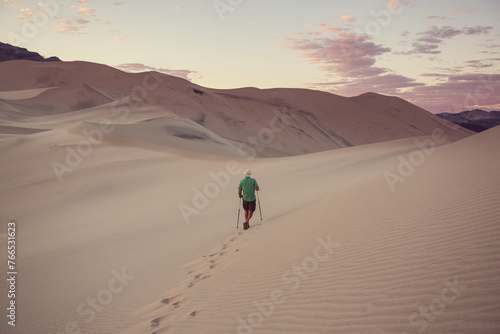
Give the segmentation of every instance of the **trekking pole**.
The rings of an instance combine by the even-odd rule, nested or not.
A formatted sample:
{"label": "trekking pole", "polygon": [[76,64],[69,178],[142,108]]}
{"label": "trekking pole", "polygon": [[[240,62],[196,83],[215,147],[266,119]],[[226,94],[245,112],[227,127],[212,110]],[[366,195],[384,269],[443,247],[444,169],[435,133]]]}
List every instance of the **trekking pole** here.
{"label": "trekking pole", "polygon": [[260,204],[259,194],[258,196],[259,192],[258,190],[257,192],[257,196],[259,207],[260,217],[262,221],[261,205]]}
{"label": "trekking pole", "polygon": [[239,227],[239,220],[241,205],[240,206],[241,202],[241,199],[239,202],[238,214],[237,223],[237,230]]}

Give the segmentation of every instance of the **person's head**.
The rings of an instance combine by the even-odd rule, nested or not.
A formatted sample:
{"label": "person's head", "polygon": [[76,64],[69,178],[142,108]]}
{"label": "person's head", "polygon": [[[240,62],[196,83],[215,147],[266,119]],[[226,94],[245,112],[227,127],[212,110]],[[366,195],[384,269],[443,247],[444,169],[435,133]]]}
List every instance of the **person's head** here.
{"label": "person's head", "polygon": [[251,175],[251,171],[249,170],[245,170],[243,174],[246,176],[244,177],[250,177]]}

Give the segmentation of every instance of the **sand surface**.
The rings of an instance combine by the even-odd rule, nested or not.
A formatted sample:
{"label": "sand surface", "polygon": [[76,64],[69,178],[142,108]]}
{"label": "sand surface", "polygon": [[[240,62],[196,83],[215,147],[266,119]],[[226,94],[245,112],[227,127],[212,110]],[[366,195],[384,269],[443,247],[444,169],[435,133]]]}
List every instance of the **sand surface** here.
{"label": "sand surface", "polygon": [[[500,208],[497,203],[500,196],[500,128],[473,135],[437,120],[424,111],[395,112],[406,105],[402,100],[367,94],[354,102],[365,106],[343,120],[335,131],[320,136],[319,123],[331,130],[340,121],[321,108],[328,103],[311,92],[267,91],[248,89],[223,92],[248,99],[226,109],[224,118],[206,104],[222,105],[220,92],[206,92],[202,110],[183,92],[162,103],[159,91],[135,106],[125,115],[119,107],[130,106],[130,97],[120,95],[120,85],[103,80],[101,86],[74,73],[52,68],[59,77],[48,76],[44,87],[34,78],[5,88],[0,96],[0,204],[0,238],[2,271],[7,274],[7,222],[17,221],[16,327],[9,326],[4,314],[0,327],[2,333],[438,333],[500,333]],[[286,99],[288,110],[313,110],[320,123],[303,115],[263,142],[257,158],[239,147],[252,134],[271,127],[272,111],[247,118],[266,100],[278,104]],[[239,203],[236,190],[244,169],[251,169],[260,186],[259,198],[263,220],[256,211],[249,230],[236,229]],[[83,88],[97,105],[75,110],[75,92]],[[366,120],[377,130],[355,133],[349,124]],[[172,78],[173,92],[195,87]],[[0,280],[1,302],[7,306],[7,280]],[[353,145],[334,147],[340,137],[349,139]],[[402,124],[416,124],[418,129],[411,135]],[[283,147],[290,140],[304,145]],[[133,83],[141,75],[123,77]],[[206,115],[205,122],[196,121],[196,115]],[[403,123],[393,123],[393,117],[400,118]],[[375,119],[369,112],[379,110]],[[305,149],[315,152],[299,155]],[[387,113],[388,103],[395,103]]]}

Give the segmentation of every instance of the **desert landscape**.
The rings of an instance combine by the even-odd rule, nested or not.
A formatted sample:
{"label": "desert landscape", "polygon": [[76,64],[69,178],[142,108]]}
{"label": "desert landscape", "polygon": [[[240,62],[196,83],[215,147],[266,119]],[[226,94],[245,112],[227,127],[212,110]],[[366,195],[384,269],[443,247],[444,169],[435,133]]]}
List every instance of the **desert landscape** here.
{"label": "desert landscape", "polygon": [[[459,127],[397,97],[369,93],[350,98],[304,89],[209,89],[172,76],[153,72],[134,74],[89,62],[61,62],[51,63],[17,60],[0,63],[1,157],[1,220],[16,223],[16,327],[1,323],[2,333],[485,333],[499,331],[500,225],[499,128],[493,128],[478,134]],[[236,189],[245,169],[251,169],[260,186],[260,214],[255,213],[248,230],[243,232]],[[2,279],[0,291],[9,291],[10,282]],[[8,261],[3,251],[2,267]]]}
{"label": "desert landscape", "polygon": [[[500,49],[499,2],[495,0],[414,1],[410,0],[317,1],[173,0],[164,1],[4,0],[0,5],[0,265],[0,334],[500,334]],[[249,210],[255,197],[255,210],[249,222]]]}

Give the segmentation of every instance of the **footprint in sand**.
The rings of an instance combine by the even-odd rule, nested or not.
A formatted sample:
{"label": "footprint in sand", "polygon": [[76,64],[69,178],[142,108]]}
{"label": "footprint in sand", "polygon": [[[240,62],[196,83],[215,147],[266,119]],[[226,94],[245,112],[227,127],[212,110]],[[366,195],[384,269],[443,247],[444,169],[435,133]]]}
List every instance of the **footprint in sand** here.
{"label": "footprint in sand", "polygon": [[[179,299],[182,297],[181,295],[177,295],[177,296],[168,297],[161,300],[160,302],[165,305],[173,305],[171,306],[175,309],[180,307],[181,305],[181,301],[182,303],[184,299]],[[159,318],[155,319],[153,320],[158,320]]]}
{"label": "footprint in sand", "polygon": [[160,319],[153,319],[155,320],[151,320],[151,327],[158,327],[160,323],[159,320]]}
{"label": "footprint in sand", "polygon": [[192,282],[188,284],[188,288],[190,288],[194,286],[196,282],[196,281],[201,279],[204,280],[209,278],[211,276],[208,274],[201,273],[194,276],[195,281]]}
{"label": "footprint in sand", "polygon": [[150,326],[153,328],[159,327],[161,323],[169,317],[169,315],[164,316],[160,317],[159,317],[152,320],[151,319]]}

